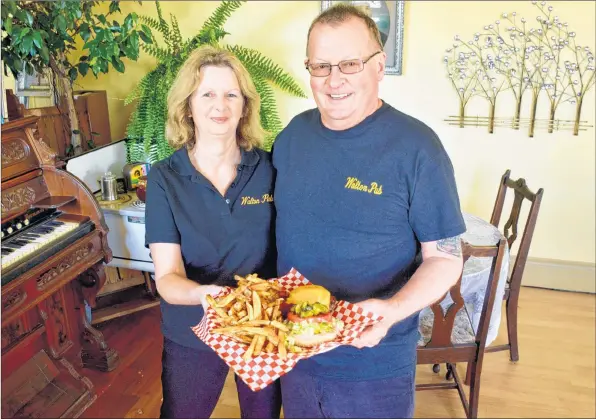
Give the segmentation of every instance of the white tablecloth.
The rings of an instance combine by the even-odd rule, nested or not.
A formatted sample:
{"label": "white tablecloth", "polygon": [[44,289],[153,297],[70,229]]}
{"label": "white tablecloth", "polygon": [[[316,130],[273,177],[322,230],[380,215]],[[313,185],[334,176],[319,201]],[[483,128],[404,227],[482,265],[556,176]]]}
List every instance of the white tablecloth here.
{"label": "white tablecloth", "polygon": [[[464,266],[461,287],[461,292],[475,332],[477,332],[480,319],[489,277],[492,258],[488,257],[481,258],[470,257]],[[502,233],[490,223],[476,216],[464,213],[464,218],[467,230],[462,236],[463,240],[473,245],[481,246],[494,245],[501,239]],[[506,248],[493,308],[487,339],[487,346],[497,337],[501,320],[502,301],[506,285],[506,280],[509,269],[509,249]],[[441,303],[441,305],[445,311],[453,302],[449,293]],[[430,307],[423,310],[430,310]]]}

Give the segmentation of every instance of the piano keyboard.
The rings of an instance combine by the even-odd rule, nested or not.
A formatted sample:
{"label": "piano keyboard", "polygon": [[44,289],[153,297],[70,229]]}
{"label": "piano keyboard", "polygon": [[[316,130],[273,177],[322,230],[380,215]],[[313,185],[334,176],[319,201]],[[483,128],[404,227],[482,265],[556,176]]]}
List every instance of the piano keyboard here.
{"label": "piano keyboard", "polygon": [[6,243],[2,243],[1,250],[1,266],[2,270],[8,269],[14,265],[19,263],[32,254],[38,252],[42,247],[49,246],[57,240],[78,227],[79,223],[52,220],[28,230]]}
{"label": "piano keyboard", "polygon": [[2,224],[2,231],[5,233],[1,244],[1,265],[2,273],[0,282],[3,286],[36,266],[43,263],[48,259],[87,234],[94,230],[95,226],[89,217],[70,214],[65,214],[55,210],[44,210],[34,209],[23,218]]}

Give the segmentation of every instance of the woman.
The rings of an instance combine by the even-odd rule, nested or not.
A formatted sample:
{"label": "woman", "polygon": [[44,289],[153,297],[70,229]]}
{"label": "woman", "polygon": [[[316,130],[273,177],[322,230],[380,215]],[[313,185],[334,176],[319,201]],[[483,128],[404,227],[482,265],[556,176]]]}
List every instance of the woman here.
{"label": "woman", "polygon": [[[234,285],[233,274],[245,275],[256,272],[262,278],[275,277],[274,207],[271,201],[274,176],[269,154],[257,148],[263,136],[259,113],[260,100],[249,75],[238,59],[228,52],[210,47],[202,47],[192,53],[180,70],[168,96],[167,139],[176,150],[170,157],[155,164],[148,174],[146,206],[146,242],[154,262],[156,287],[161,296],[162,326],[164,341],[162,375],[163,397],[161,416],[171,418],[209,418],[222,391],[228,368],[215,352],[196,337],[190,328],[199,323],[207,306],[206,296],[217,294],[224,285]],[[257,393],[235,376],[242,417],[280,418],[281,398],[278,381]]]}

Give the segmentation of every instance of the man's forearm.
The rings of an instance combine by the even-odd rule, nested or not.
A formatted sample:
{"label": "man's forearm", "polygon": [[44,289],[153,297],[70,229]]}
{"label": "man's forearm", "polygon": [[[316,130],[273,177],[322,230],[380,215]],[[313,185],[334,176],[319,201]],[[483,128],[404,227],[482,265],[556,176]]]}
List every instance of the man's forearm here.
{"label": "man's forearm", "polygon": [[461,273],[462,267],[462,260],[449,259],[438,257],[432,257],[427,259],[423,262],[403,288],[389,300],[394,304],[395,323],[428,306],[440,299],[457,281]]}

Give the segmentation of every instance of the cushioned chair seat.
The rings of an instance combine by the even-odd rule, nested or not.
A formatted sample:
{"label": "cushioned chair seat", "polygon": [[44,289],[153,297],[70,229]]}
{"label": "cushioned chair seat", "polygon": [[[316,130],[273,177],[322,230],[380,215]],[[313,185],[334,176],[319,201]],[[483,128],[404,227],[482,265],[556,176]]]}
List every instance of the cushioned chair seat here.
{"label": "cushioned chair seat", "polygon": [[[472,327],[472,323],[465,305],[457,314],[455,318],[454,326],[452,331],[451,340],[453,344],[471,343],[475,341],[475,334]],[[430,340],[432,332],[434,318],[434,314],[431,309],[426,309],[421,312],[420,317],[419,326],[420,338],[418,342],[418,346],[426,346]]]}

